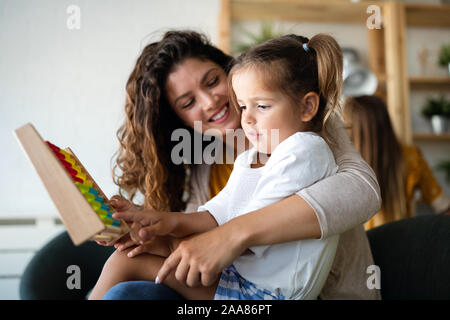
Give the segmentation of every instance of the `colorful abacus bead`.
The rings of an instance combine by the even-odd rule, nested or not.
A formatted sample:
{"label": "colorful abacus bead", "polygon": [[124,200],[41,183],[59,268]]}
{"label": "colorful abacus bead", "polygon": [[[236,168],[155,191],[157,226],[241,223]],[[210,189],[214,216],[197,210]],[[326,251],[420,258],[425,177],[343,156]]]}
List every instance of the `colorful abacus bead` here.
{"label": "colorful abacus bead", "polygon": [[120,220],[117,220],[112,217],[112,212],[110,207],[104,203],[104,199],[99,196],[99,192],[93,186],[93,184],[82,171],[70,154],[48,141],[45,141],[71,177],[80,191],[106,226],[120,227]]}
{"label": "colorful abacus bead", "polygon": [[120,221],[112,218],[112,214],[111,209],[108,205],[104,204],[104,199],[98,195],[98,191],[93,188],[88,186],[85,184],[77,183],[76,181],[75,185],[76,184],[79,189],[102,220],[106,225],[120,226]]}

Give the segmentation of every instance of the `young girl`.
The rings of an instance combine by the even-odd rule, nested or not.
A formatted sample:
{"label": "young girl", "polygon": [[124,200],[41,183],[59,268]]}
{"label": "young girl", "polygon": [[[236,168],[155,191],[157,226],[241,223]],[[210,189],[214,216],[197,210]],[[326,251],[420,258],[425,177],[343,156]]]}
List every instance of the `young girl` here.
{"label": "young girl", "polygon": [[[210,212],[219,226],[238,216],[261,208],[280,200],[338,171],[333,155],[326,142],[318,134],[322,128],[326,117],[335,109],[337,102],[329,105],[318,95],[321,90],[313,80],[315,70],[308,65],[311,53],[306,41],[300,37],[289,35],[268,42],[240,56],[231,70],[229,77],[232,104],[241,110],[241,125],[253,148],[237,156],[232,173],[224,189],[216,196],[197,210]],[[249,253],[241,256],[222,272],[214,299],[317,299],[333,262],[338,240],[336,236],[328,239],[290,242],[276,245],[251,247]],[[327,84],[333,99],[338,97],[340,79],[339,72],[340,51],[338,45],[330,36],[318,35],[328,51],[329,56],[335,58],[337,69],[327,71],[330,76]]]}
{"label": "young girl", "polygon": [[[215,197],[199,208],[197,213],[190,214],[151,212],[119,212],[116,217],[152,226],[145,230],[151,235],[169,235],[179,237],[210,230],[234,218],[276,202],[336,172],[337,168],[332,154],[327,144],[318,134],[338,104],[342,81],[342,56],[339,46],[333,38],[325,35],[317,35],[310,40],[292,34],[269,41],[240,56],[231,70],[229,79],[232,103],[242,111],[241,123],[247,137],[254,147],[238,156],[232,173],[225,188]],[[176,268],[176,279],[189,277],[189,268],[196,268],[176,261],[159,273],[160,279],[188,298],[285,299],[315,299],[320,293],[332,264],[339,239],[335,236],[320,240],[294,241],[276,245],[252,247],[221,273],[220,282],[211,287],[189,288],[178,283],[168,272]],[[126,261],[119,264],[107,264],[90,298],[97,298],[118,282],[142,278],[155,280],[157,268],[150,268],[146,263],[128,269]]]}

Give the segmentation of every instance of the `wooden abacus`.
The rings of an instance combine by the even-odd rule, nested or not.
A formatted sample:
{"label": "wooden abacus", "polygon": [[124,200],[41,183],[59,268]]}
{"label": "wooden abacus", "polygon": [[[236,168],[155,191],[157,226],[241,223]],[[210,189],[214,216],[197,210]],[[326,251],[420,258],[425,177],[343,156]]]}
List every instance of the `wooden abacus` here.
{"label": "wooden abacus", "polygon": [[65,226],[74,244],[79,245],[88,240],[97,240],[111,243],[129,232],[129,228],[125,221],[112,218],[114,211],[107,198],[69,147],[63,150],[51,143],[43,140],[33,125],[29,123],[15,130],[16,135],[22,147],[38,174],[56,207]]}

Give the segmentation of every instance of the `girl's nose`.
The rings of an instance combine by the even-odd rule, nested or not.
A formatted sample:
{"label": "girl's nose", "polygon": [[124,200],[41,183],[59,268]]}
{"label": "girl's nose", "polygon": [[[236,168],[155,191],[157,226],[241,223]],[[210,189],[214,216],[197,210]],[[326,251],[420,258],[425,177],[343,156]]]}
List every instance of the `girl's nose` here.
{"label": "girl's nose", "polygon": [[251,112],[247,110],[243,110],[242,113],[241,118],[242,116],[242,121],[247,124],[253,124],[255,123],[255,119]]}

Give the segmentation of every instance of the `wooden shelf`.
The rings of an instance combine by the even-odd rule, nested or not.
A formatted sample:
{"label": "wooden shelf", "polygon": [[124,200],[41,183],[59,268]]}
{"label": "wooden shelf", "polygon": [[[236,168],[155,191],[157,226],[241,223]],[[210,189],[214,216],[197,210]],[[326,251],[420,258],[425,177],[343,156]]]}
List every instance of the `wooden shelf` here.
{"label": "wooden shelf", "polygon": [[336,22],[353,24],[366,23],[368,16],[366,9],[371,4],[379,4],[379,2],[373,1],[374,2],[351,3],[343,1],[332,0],[327,2],[314,0],[295,1],[291,0],[231,0],[230,16],[232,20],[266,20],[289,21],[315,22],[320,23],[332,23]]}
{"label": "wooden shelf", "polygon": [[450,143],[450,132],[446,133],[440,134],[439,135],[431,133],[414,133],[413,135],[413,139],[417,141],[449,141]]}
{"label": "wooden shelf", "polygon": [[450,28],[450,4],[405,4],[406,16],[406,21],[408,26],[428,27],[445,28]]}
{"label": "wooden shelf", "polygon": [[450,77],[409,77],[409,81],[411,88],[416,89],[426,89],[431,90],[429,89],[442,90],[450,90]]}

